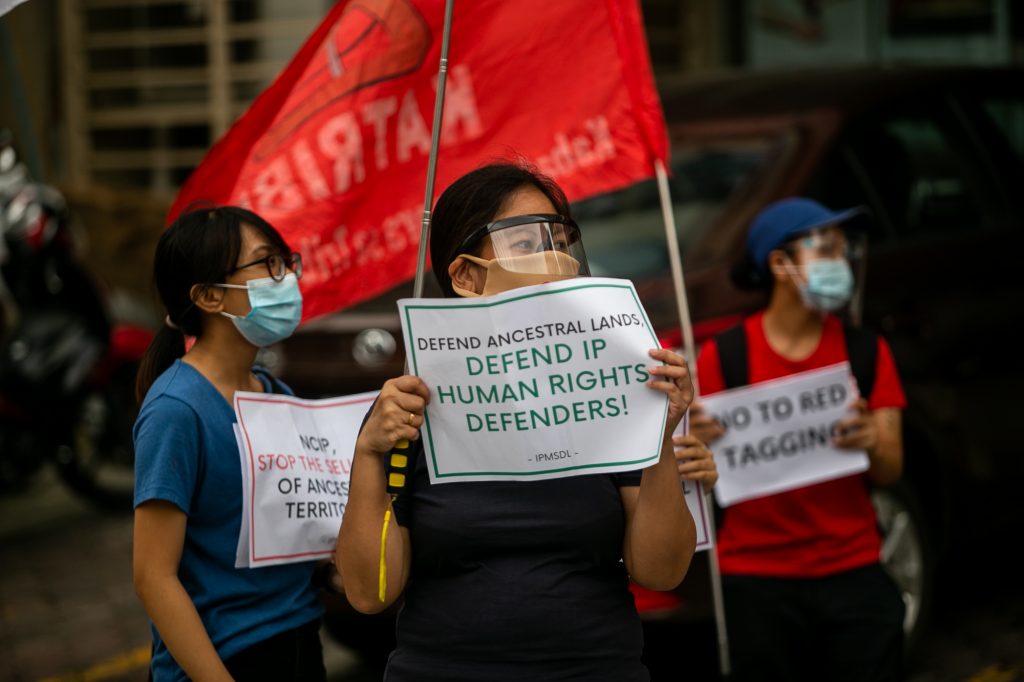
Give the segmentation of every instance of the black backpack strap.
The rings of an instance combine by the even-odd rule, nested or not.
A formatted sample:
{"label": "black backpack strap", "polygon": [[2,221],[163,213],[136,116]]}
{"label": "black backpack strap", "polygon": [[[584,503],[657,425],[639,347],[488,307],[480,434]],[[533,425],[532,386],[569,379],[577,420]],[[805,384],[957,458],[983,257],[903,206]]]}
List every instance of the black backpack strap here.
{"label": "black backpack strap", "polygon": [[861,396],[866,400],[870,399],[875,384],[878,353],[878,335],[868,330],[844,325],[844,335],[849,362]]}
{"label": "black backpack strap", "polygon": [[747,342],[744,323],[743,322],[722,332],[715,337],[715,341],[719,356],[720,367],[725,387],[729,389],[741,387],[749,384],[749,372],[747,350]]}

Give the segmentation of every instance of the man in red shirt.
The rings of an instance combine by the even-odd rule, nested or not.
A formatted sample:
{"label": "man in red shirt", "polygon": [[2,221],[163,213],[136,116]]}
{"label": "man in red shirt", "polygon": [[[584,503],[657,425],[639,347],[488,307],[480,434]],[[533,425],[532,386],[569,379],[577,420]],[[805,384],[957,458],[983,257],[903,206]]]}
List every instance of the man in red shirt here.
{"label": "man in red shirt", "polygon": [[[696,367],[703,395],[801,373],[850,360],[862,396],[852,406],[852,416],[838,425],[835,446],[868,453],[869,471],[730,505],[724,512],[717,539],[734,681],[751,680],[895,680],[901,675],[903,605],[898,589],[880,564],[880,540],[868,485],[890,485],[899,479],[902,467],[901,411],[906,401],[888,344],[881,337],[848,328],[833,313],[847,304],[854,288],[846,233],[861,210],[834,212],[809,198],[790,198],[769,205],[755,218],[747,238],[747,281],[772,290],[768,307],[703,345]],[[695,403],[691,408],[691,432],[709,445],[723,435],[724,429]],[[854,358],[869,358],[867,369],[857,367]]]}

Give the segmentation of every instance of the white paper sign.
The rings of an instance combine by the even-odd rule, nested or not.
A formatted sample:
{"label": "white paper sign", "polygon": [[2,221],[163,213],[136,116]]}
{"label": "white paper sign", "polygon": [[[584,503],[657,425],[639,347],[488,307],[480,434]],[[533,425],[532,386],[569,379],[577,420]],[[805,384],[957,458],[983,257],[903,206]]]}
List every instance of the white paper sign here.
{"label": "white paper sign", "polygon": [[[695,551],[705,551],[714,547],[714,537],[710,527],[709,516],[711,512],[704,487],[699,481],[684,480],[682,484],[684,496],[688,509],[694,521],[696,529],[696,544]],[[689,431],[689,413],[687,413],[679,423],[674,435],[686,435]],[[680,349],[672,349],[677,353]]]}
{"label": "white paper sign", "polygon": [[488,297],[465,299],[406,299],[398,301],[411,371],[422,378],[432,393],[421,435],[432,483],[498,480],[534,480],[633,470],[649,466],[659,459],[667,415],[667,397],[647,387],[648,367],[656,363],[647,351],[660,346],[630,281],[602,278],[585,278],[527,287]]}
{"label": "white paper sign", "polygon": [[0,17],[6,14],[19,5],[27,0],[0,0]]}
{"label": "white paper sign", "polygon": [[710,512],[703,486],[699,481],[683,481],[684,497],[696,528],[696,546],[695,551],[711,550],[714,546],[714,538],[710,531],[708,517]]}
{"label": "white paper sign", "polygon": [[249,511],[251,507],[251,497],[250,470],[242,433],[237,422],[233,424],[233,428],[240,457],[240,466],[242,477],[242,516],[236,552],[235,568],[249,568],[250,539],[249,524]]}
{"label": "white paper sign", "polygon": [[313,560],[331,556],[348,497],[349,476],[355,443],[362,420],[376,396],[376,392],[319,400],[308,400],[277,394],[237,392],[235,396],[236,427],[243,473],[243,516],[235,567],[256,567]]}
{"label": "white paper sign", "polygon": [[725,436],[711,445],[719,473],[719,480],[714,490],[718,503],[723,506],[865,471],[870,464],[864,451],[839,450],[832,445],[833,429],[836,423],[851,416],[850,406],[856,398],[848,363],[841,364],[747,387],[727,391],[702,399],[706,410],[726,427]]}

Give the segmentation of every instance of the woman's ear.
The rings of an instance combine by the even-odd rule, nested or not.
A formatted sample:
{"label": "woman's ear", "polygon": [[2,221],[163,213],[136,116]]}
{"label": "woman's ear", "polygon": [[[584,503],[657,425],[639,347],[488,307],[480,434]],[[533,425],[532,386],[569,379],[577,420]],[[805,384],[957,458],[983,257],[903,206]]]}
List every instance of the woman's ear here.
{"label": "woman's ear", "polygon": [[776,249],[769,253],[767,261],[769,271],[776,282],[785,281],[790,280],[790,269],[795,265],[786,252],[780,249]]}
{"label": "woman's ear", "polygon": [[486,270],[481,266],[459,255],[451,262],[448,268],[448,274],[454,287],[479,294],[482,294],[486,277]]}
{"label": "woman's ear", "polygon": [[191,287],[190,292],[190,298],[196,307],[204,312],[214,314],[221,312],[224,308],[223,303],[224,289],[203,284],[196,284]]}

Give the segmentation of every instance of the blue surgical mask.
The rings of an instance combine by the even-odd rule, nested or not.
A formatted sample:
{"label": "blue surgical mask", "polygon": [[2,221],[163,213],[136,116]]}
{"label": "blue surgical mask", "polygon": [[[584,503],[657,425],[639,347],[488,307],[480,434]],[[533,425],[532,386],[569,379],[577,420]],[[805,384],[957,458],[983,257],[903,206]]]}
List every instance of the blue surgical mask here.
{"label": "blue surgical mask", "polygon": [[245,285],[223,284],[215,285],[223,288],[247,289],[251,310],[246,316],[241,317],[222,311],[221,314],[231,319],[235,326],[245,339],[256,347],[265,347],[285,339],[293,334],[301,319],[302,307],[302,296],[295,273],[289,273],[279,282],[270,277],[251,280]]}
{"label": "blue surgical mask", "polygon": [[808,308],[821,312],[833,312],[843,307],[850,299],[853,292],[854,279],[850,264],[844,259],[819,259],[808,262],[803,268],[806,276],[806,282],[797,281],[802,300]]}

